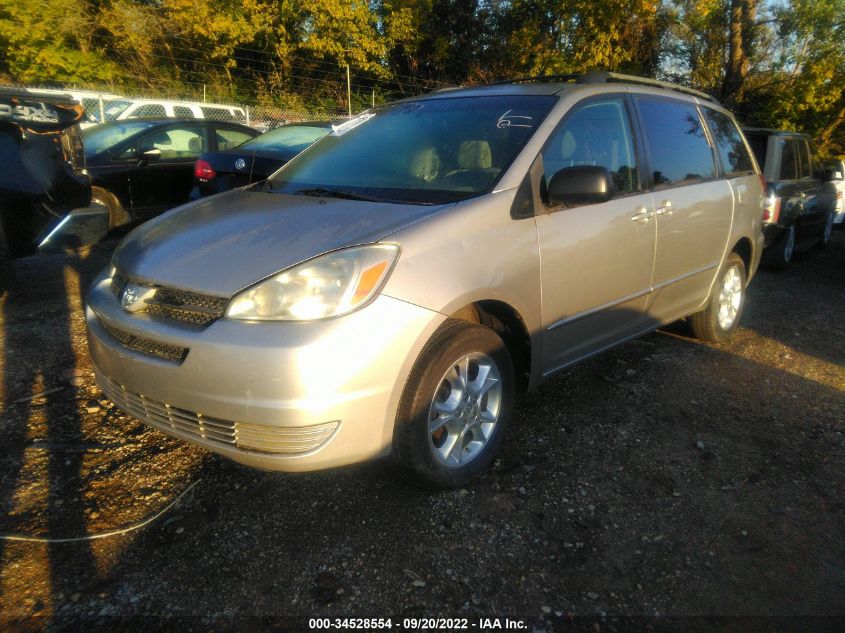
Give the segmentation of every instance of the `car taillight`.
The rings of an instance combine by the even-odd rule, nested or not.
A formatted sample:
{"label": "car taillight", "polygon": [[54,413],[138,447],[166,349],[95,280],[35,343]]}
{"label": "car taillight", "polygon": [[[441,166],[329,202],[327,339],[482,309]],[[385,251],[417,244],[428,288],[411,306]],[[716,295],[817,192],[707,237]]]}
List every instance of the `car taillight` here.
{"label": "car taillight", "polygon": [[773,195],[765,197],[762,218],[764,222],[776,224],[778,221],[781,208],[781,198]]}
{"label": "car taillight", "polygon": [[196,162],[195,169],[195,177],[202,180],[210,180],[216,177],[216,173],[212,166],[206,161],[201,159]]}

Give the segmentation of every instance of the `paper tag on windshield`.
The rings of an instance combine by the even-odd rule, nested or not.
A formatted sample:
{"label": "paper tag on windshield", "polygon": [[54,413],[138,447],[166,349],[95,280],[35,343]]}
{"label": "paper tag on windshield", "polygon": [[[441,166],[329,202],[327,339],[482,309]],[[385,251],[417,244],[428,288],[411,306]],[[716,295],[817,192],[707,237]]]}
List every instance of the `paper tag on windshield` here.
{"label": "paper tag on windshield", "polygon": [[332,125],[332,134],[336,136],[340,136],[353,129],[376,116],[376,113],[363,113],[339,125]]}

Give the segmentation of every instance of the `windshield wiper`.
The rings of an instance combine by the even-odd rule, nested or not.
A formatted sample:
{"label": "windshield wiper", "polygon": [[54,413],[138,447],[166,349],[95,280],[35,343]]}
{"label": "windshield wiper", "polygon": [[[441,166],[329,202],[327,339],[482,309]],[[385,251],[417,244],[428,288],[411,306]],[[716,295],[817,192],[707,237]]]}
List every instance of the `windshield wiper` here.
{"label": "windshield wiper", "polygon": [[378,201],[378,198],[367,197],[344,191],[329,189],[321,187],[303,189],[293,192],[294,195],[300,195],[316,197],[336,198],[353,200],[368,201]]}

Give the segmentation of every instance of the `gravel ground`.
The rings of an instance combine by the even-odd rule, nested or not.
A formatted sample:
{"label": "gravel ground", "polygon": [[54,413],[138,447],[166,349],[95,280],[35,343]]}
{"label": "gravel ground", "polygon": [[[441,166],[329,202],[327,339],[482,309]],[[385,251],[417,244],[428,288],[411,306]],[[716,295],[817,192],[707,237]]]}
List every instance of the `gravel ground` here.
{"label": "gravel ground", "polygon": [[[235,628],[248,616],[290,618],[250,620],[252,628],[286,621],[290,628],[306,628],[308,617],[431,617],[520,619],[529,630],[619,630],[634,621],[656,631],[669,620],[631,620],[650,616],[845,616],[845,233],[838,232],[827,250],[806,252],[785,272],[762,271],[752,283],[742,328],[728,345],[700,344],[673,325],[559,374],[518,402],[511,431],[493,471],[464,490],[424,493],[394,478],[383,464],[373,463],[327,472],[293,475],[253,471],[166,437],[114,409],[95,384],[85,342],[80,293],[108,260],[114,241],[75,255],[38,256],[18,262],[19,290],[0,299],[2,442],[0,446],[0,534],[69,538],[127,528],[165,511],[141,530],[85,542],[47,543],[0,540],[0,621],[20,630],[39,628],[111,627],[124,616],[122,627],[158,628],[162,616],[184,616],[179,630]],[[845,622],[827,619],[799,630],[826,630]],[[727,620],[728,630],[751,631],[747,622]],[[684,620],[684,628],[714,623],[704,618]]]}

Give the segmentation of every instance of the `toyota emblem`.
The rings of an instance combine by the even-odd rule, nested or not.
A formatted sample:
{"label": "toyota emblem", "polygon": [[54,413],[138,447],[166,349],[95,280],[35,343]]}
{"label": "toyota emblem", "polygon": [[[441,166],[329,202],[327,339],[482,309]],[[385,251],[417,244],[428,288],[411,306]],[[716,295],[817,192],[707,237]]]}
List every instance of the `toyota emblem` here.
{"label": "toyota emblem", "polygon": [[147,300],[151,298],[155,293],[157,289],[130,283],[125,287],[121,296],[121,305],[124,310],[131,312],[139,312],[145,310]]}

